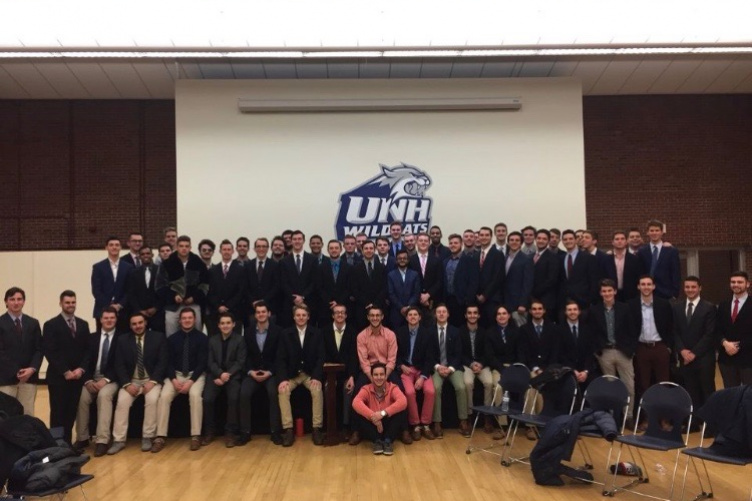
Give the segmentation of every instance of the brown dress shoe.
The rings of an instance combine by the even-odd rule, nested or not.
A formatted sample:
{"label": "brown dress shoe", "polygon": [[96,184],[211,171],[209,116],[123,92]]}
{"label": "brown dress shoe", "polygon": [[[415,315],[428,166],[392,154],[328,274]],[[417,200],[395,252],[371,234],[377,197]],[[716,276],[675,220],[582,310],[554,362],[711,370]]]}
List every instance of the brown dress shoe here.
{"label": "brown dress shoe", "polygon": [[464,437],[470,437],[471,435],[471,429],[469,425],[467,420],[461,420],[460,423],[460,434]]}
{"label": "brown dress shoe", "polygon": [[493,420],[490,416],[486,416],[484,427],[483,429],[485,433],[490,434],[494,432]]}
{"label": "brown dress shoe", "polygon": [[442,423],[435,422],[433,428],[433,433],[436,439],[443,439],[443,430],[441,424]]}
{"label": "brown dress shoe", "polygon": [[421,432],[422,432],[422,436],[428,440],[432,440],[436,439],[436,437],[434,433],[433,433],[428,425],[424,426]]}
{"label": "brown dress shoe", "polygon": [[416,426],[413,430],[411,434],[413,441],[418,441],[422,438],[421,432],[421,428],[420,426]]}
{"label": "brown dress shoe", "polygon": [[494,440],[500,440],[505,439],[506,435],[505,431],[501,428],[499,428],[493,433],[492,438]]}
{"label": "brown dress shoe", "polygon": [[237,437],[233,434],[229,434],[225,436],[225,444],[226,448],[231,448],[235,447]]}
{"label": "brown dress shoe", "polygon": [[212,433],[207,433],[201,440],[201,446],[206,446],[213,442],[215,437],[216,436]]}
{"label": "brown dress shoe", "polygon": [[402,443],[406,445],[410,445],[413,443],[413,439],[409,431],[405,429],[402,433],[401,438]]}
{"label": "brown dress shoe", "polygon": [[535,428],[532,427],[528,427],[526,432],[526,436],[528,440],[534,441],[538,439],[537,434]]}
{"label": "brown dress shoe", "polygon": [[200,449],[201,445],[201,440],[199,436],[193,436],[192,438],[191,436],[190,446],[190,450],[192,451],[196,451]]}
{"label": "brown dress shoe", "polygon": [[165,438],[161,437],[157,437],[157,438],[153,440],[151,450],[152,453],[157,453],[163,450],[166,444]]}
{"label": "brown dress shoe", "polygon": [[361,442],[361,438],[359,432],[355,431],[353,432],[352,432],[348,441],[349,446],[356,446]]}
{"label": "brown dress shoe", "polygon": [[289,447],[293,445],[295,439],[293,429],[291,428],[287,429],[285,429],[282,436],[282,443],[283,447]]}

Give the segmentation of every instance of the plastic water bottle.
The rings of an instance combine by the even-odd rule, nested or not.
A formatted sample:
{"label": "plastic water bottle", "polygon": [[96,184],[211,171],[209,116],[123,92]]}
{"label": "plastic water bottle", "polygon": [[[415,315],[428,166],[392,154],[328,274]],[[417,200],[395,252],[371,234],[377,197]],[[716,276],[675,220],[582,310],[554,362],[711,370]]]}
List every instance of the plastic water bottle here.
{"label": "plastic water bottle", "polygon": [[502,412],[508,412],[509,410],[509,404],[510,400],[509,393],[508,391],[505,391],[502,398],[501,407]]}

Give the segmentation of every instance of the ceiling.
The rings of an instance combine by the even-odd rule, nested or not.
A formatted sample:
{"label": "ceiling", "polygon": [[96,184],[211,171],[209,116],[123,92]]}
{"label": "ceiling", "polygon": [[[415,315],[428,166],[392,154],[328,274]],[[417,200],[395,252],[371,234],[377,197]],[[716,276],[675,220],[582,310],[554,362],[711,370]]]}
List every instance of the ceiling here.
{"label": "ceiling", "polygon": [[583,95],[752,93],[752,56],[726,56],[712,57],[656,57],[603,58],[581,57],[553,58],[479,59],[457,58],[453,59],[363,60],[293,60],[287,59],[206,61],[202,60],[98,60],[94,58],[66,60],[0,60],[0,99],[173,99],[176,79],[332,79],[355,78],[506,78],[529,77],[576,77],[582,81]]}
{"label": "ceiling", "polygon": [[583,95],[752,93],[752,4],[747,0],[633,0],[627,3],[620,0],[478,0],[459,4],[430,1],[382,0],[378,2],[273,0],[260,1],[206,0],[3,0],[0,4],[0,99],[173,99],[177,79],[495,78],[542,77],[575,77],[582,81]]}

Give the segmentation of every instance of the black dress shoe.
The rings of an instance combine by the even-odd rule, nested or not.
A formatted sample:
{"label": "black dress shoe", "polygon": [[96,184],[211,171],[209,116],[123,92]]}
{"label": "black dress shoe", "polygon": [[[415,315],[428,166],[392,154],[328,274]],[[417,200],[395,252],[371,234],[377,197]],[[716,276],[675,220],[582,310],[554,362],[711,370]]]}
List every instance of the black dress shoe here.
{"label": "black dress shoe", "polygon": [[320,429],[322,428],[314,428],[312,432],[312,437],[314,445],[320,446],[323,445],[324,441],[324,432]]}
{"label": "black dress shoe", "polygon": [[235,446],[242,446],[246,445],[250,440],[251,442],[251,435],[248,433],[242,433],[236,438],[235,442]]}
{"label": "black dress shoe", "polygon": [[276,445],[282,445],[283,443],[283,438],[279,431],[274,431],[272,432],[271,433],[270,440]]}
{"label": "black dress shoe", "polygon": [[294,434],[292,428],[284,430],[282,437],[282,445],[285,447],[289,447],[293,445],[294,441]]}

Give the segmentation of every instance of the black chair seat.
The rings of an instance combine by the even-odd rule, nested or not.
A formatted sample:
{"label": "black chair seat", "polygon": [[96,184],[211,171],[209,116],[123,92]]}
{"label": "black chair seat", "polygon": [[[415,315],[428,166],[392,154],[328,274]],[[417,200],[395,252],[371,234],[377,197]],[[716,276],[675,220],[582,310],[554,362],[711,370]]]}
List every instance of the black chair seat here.
{"label": "black chair seat", "polygon": [[521,408],[515,409],[510,408],[508,411],[503,411],[500,406],[471,406],[471,409],[475,412],[486,415],[501,416],[511,416],[512,413],[516,413],[520,412]]}
{"label": "black chair seat", "polygon": [[72,480],[68,482],[65,486],[59,488],[49,489],[45,491],[36,492],[18,491],[9,491],[9,494],[18,497],[45,497],[68,491],[85,483],[93,479],[95,475],[87,474],[79,474],[77,475],[71,475]]}
{"label": "black chair seat", "polygon": [[640,435],[627,435],[618,437],[614,440],[628,445],[652,450],[665,451],[673,450],[685,447],[685,444],[681,441],[668,440],[655,437]]}
{"label": "black chair seat", "polygon": [[599,432],[581,432],[577,435],[581,437],[592,438],[604,438],[603,434]]}
{"label": "black chair seat", "polygon": [[523,424],[536,426],[537,427],[545,427],[548,422],[551,421],[552,417],[543,415],[531,414],[525,413],[523,414],[519,414],[509,415],[510,418]]}
{"label": "black chair seat", "polygon": [[711,448],[699,447],[693,447],[695,448],[690,448],[680,451],[684,454],[704,460],[732,465],[743,466],[752,463],[752,458],[736,457],[722,455],[714,452]]}

